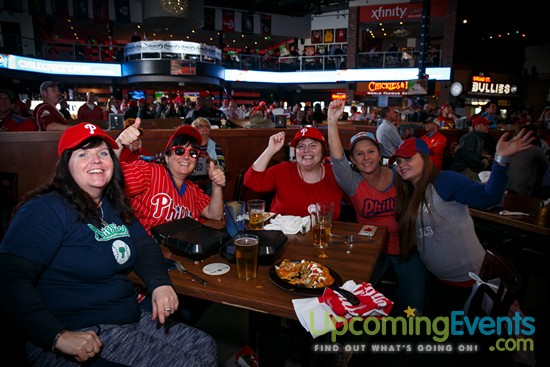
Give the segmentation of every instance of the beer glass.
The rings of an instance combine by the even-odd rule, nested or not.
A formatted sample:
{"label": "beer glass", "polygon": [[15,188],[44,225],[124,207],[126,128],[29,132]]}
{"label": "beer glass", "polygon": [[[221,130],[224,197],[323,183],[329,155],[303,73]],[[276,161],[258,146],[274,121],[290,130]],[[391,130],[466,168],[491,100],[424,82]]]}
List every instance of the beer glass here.
{"label": "beer glass", "polygon": [[261,230],[263,229],[265,213],[265,201],[260,199],[254,199],[247,202],[248,206],[249,222],[249,228],[252,230]]}
{"label": "beer glass", "polygon": [[259,242],[258,236],[246,233],[237,234],[233,239],[235,248],[237,269],[239,279],[247,281],[255,279],[257,271],[257,262]]}
{"label": "beer glass", "polygon": [[325,201],[314,204],[314,207],[310,214],[311,222],[311,226],[313,234],[314,245],[319,251],[319,257],[324,259],[328,257],[324,251],[328,246],[331,231],[334,206],[333,202],[327,202]]}

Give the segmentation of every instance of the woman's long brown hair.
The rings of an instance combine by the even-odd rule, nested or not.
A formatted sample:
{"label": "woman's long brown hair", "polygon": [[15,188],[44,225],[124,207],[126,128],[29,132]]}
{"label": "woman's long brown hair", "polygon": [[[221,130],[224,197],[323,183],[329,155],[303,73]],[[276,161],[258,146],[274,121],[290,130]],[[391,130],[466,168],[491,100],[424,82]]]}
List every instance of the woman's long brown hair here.
{"label": "woman's long brown hair", "polygon": [[424,162],[424,166],[423,173],[416,187],[409,181],[403,180],[400,175],[397,175],[396,180],[397,201],[396,206],[396,218],[399,227],[400,249],[401,260],[405,261],[409,258],[411,251],[417,247],[417,231],[416,223],[420,207],[430,207],[426,205],[431,200],[427,193],[427,188],[428,184],[433,183],[436,177],[439,173],[439,169],[436,168],[428,155],[420,154]]}

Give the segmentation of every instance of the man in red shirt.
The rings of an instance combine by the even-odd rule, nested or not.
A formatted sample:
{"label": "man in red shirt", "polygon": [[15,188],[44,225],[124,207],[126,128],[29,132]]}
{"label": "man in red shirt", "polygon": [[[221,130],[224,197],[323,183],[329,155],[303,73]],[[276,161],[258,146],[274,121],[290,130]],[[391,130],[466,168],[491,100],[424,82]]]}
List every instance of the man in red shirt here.
{"label": "man in red shirt", "polygon": [[427,143],[430,153],[430,158],[436,167],[441,170],[443,162],[443,156],[445,149],[447,140],[445,136],[439,132],[439,125],[434,117],[430,117],[424,121],[424,125],[427,133],[420,138]]}
{"label": "man in red shirt", "polygon": [[65,130],[70,126],[62,114],[57,110],[56,106],[59,102],[60,98],[60,93],[58,85],[58,82],[50,81],[45,81],[40,85],[40,90],[43,102],[36,106],[33,112],[33,115],[40,131]]}
{"label": "man in red shirt", "polygon": [[34,121],[30,118],[19,116],[13,111],[12,104],[15,99],[15,95],[10,89],[4,88],[0,88],[0,131],[34,131],[38,130],[38,127]]}
{"label": "man in red shirt", "polygon": [[104,120],[103,109],[96,104],[95,101],[96,96],[94,92],[90,91],[86,93],[86,103],[81,106],[78,110],[77,115],[78,120],[88,121],[99,120]]}

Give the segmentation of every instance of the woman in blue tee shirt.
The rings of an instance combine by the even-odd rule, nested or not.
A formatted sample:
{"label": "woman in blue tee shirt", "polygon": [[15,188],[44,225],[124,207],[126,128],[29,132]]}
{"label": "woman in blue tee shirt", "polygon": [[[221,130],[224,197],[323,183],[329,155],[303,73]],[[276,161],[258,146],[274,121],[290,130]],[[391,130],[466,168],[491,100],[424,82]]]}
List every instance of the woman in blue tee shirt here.
{"label": "woman in blue tee shirt", "polygon": [[[124,193],[122,172],[113,150],[118,148],[117,143],[99,127],[89,123],[81,123],[66,130],[58,143],[58,163],[51,183],[36,190],[18,209],[0,245],[0,310],[28,340],[26,352],[29,365],[54,366],[76,366],[83,362],[94,364],[99,361],[135,366],[185,366],[189,365],[216,366],[216,344],[210,336],[185,324],[174,323],[167,318],[178,309],[178,298],[172,286],[160,248],[146,232],[134,215]],[[134,271],[143,281],[151,292],[152,312],[140,310],[133,288],[133,283],[127,276]]]}

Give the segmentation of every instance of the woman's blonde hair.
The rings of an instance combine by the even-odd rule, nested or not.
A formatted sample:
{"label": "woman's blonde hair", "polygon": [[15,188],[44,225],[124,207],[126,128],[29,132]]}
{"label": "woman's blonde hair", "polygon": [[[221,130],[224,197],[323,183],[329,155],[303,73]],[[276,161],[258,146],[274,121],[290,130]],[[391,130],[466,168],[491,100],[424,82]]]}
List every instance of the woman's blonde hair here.
{"label": "woman's blonde hair", "polygon": [[205,122],[210,128],[211,126],[211,124],[207,118],[203,117],[198,117],[191,123],[191,127],[192,126],[196,128],[197,128],[201,122]]}

